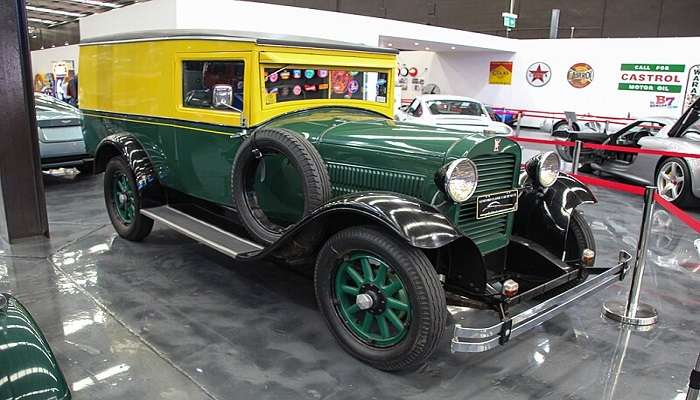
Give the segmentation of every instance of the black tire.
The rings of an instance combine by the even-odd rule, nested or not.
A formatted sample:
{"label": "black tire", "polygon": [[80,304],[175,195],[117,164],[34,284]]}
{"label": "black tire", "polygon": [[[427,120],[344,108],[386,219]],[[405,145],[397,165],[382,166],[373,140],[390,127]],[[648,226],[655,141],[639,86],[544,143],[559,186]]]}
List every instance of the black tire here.
{"label": "black tire", "polygon": [[[135,178],[133,172],[126,161],[120,156],[111,159],[106,166],[104,177],[104,194],[107,211],[112,224],[119,235],[124,238],[131,241],[141,241],[151,233],[153,226],[153,220],[140,214],[141,204],[142,199],[137,189]],[[129,187],[133,193],[133,217],[130,221],[126,221],[119,213],[117,209],[117,200],[114,194],[114,189],[115,179],[122,176],[126,176]]]}
{"label": "black tire", "polygon": [[[292,131],[284,129],[261,129],[243,143],[237,152],[232,170],[231,185],[233,199],[244,227],[255,241],[265,244],[271,244],[280,238],[286,229],[270,221],[261,209],[255,192],[252,186],[258,163],[254,150],[259,150],[264,156],[265,152],[282,154],[287,158],[302,178],[304,201],[303,217],[308,215],[331,198],[331,187],[327,169],[320,155],[313,145],[300,135]],[[323,232],[315,232],[315,236],[320,236]]]}
{"label": "black tire", "polygon": [[[321,312],[331,332],[343,348],[354,357],[380,370],[393,371],[418,367],[431,356],[440,342],[446,326],[447,314],[445,294],[434,268],[423,252],[410,246],[392,235],[372,227],[351,227],[337,233],[328,240],[322,248],[317,257],[314,282],[317,299]],[[336,275],[341,265],[351,252],[360,251],[379,258],[389,266],[389,271],[399,278],[404,285],[411,311],[408,320],[405,334],[399,341],[388,346],[378,347],[371,344],[356,335],[342,316],[341,303],[335,293]],[[358,311],[358,313],[366,313],[370,311]]]}
{"label": "black tire", "polygon": [[[564,129],[568,129],[568,122],[565,120],[560,120],[553,125],[552,129],[552,133],[556,132],[556,131]],[[580,131],[580,128],[578,124],[574,122],[573,126],[573,130],[576,131]]]}
{"label": "black tire", "polygon": [[[566,162],[572,162],[573,160],[573,147],[565,146],[555,146],[556,150],[557,153],[561,160],[565,161]],[[574,141],[574,139],[570,136],[563,140],[569,142]]]}
{"label": "black tire", "polygon": [[596,252],[596,245],[593,233],[588,223],[581,212],[575,209],[572,213],[567,236],[566,251],[566,260],[580,260],[584,249],[590,249]]}
{"label": "black tire", "polygon": [[686,162],[682,159],[673,157],[674,158],[668,158],[662,161],[656,171],[655,176],[655,182],[657,187],[657,191],[662,197],[666,198],[663,193],[663,188],[659,181],[661,171],[670,164],[675,163],[681,169],[683,176],[683,182],[681,191],[677,198],[672,200],[667,198],[671,203],[677,206],[684,207],[692,206],[698,203],[692,192],[692,178]]}

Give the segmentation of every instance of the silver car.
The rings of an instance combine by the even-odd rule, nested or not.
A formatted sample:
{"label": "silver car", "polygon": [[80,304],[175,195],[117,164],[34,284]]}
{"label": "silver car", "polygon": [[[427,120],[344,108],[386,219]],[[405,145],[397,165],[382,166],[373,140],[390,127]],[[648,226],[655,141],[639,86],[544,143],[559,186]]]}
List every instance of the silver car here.
{"label": "silver car", "polygon": [[[655,185],[663,198],[676,204],[685,206],[697,204],[700,197],[700,158],[674,157],[588,149],[582,152],[581,161],[582,167],[613,175],[641,185]],[[552,135],[569,140],[580,140],[584,142],[684,153],[700,154],[700,103],[696,103],[683,114],[679,120],[666,117],[646,118],[637,120],[615,133],[593,132],[557,131]],[[567,161],[571,161],[571,153],[573,148],[560,146],[557,150],[560,156]]]}
{"label": "silver car", "polygon": [[44,94],[35,93],[35,101],[38,131],[42,169],[50,169],[64,167],[74,167],[83,172],[88,171],[91,166],[90,157],[86,151],[82,129],[82,114],[78,109],[66,103]]}

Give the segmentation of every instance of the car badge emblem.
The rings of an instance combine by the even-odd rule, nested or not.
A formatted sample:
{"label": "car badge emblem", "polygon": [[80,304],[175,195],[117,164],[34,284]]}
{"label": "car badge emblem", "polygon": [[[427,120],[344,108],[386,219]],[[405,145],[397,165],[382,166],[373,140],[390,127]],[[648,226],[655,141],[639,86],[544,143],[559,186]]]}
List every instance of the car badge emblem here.
{"label": "car badge emblem", "polygon": [[494,142],[493,152],[497,152],[501,149],[500,148],[501,139],[495,139]]}

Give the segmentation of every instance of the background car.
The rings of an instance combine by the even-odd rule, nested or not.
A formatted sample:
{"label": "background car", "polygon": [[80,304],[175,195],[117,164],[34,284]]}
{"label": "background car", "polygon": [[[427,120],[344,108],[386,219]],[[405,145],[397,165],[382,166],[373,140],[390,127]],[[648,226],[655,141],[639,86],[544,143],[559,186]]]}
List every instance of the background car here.
{"label": "background car", "polygon": [[511,110],[505,108],[495,107],[485,104],[485,107],[492,120],[504,123],[509,126],[513,127],[517,122],[519,118],[519,114],[517,111]]}
{"label": "background car", "polygon": [[80,110],[51,96],[35,92],[35,103],[42,170],[65,167],[74,167],[83,172],[87,172],[91,166],[91,160],[86,151],[82,128],[82,122],[83,118]]}
{"label": "background car", "polygon": [[[700,195],[700,158],[683,158],[602,150],[584,150],[581,157],[582,166],[643,185],[656,185],[659,193],[663,198],[679,205],[689,205],[698,204],[697,199]],[[697,109],[692,108],[678,121],[669,117],[650,117],[637,120],[615,133],[595,132],[557,131],[552,135],[571,141],[580,140],[584,142],[676,152],[700,154],[700,126]],[[563,160],[571,161],[572,147],[557,146],[557,151]],[[685,126],[679,126],[685,121]]]}
{"label": "background car", "polygon": [[402,106],[397,115],[397,120],[408,122],[422,124],[493,135],[510,135],[514,132],[511,127],[501,122],[494,121],[485,106],[477,100],[469,97],[441,95],[423,95],[417,97],[407,106]]}

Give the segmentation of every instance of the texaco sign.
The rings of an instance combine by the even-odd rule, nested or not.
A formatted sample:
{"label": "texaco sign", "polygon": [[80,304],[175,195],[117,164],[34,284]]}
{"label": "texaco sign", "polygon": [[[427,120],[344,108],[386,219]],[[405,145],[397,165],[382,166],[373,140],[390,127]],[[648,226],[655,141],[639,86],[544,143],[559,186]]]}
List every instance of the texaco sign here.
{"label": "texaco sign", "polygon": [[526,76],[527,82],[531,85],[535,87],[541,87],[545,85],[550,81],[551,77],[551,69],[546,63],[540,62],[536,62],[530,65],[526,71]]}

